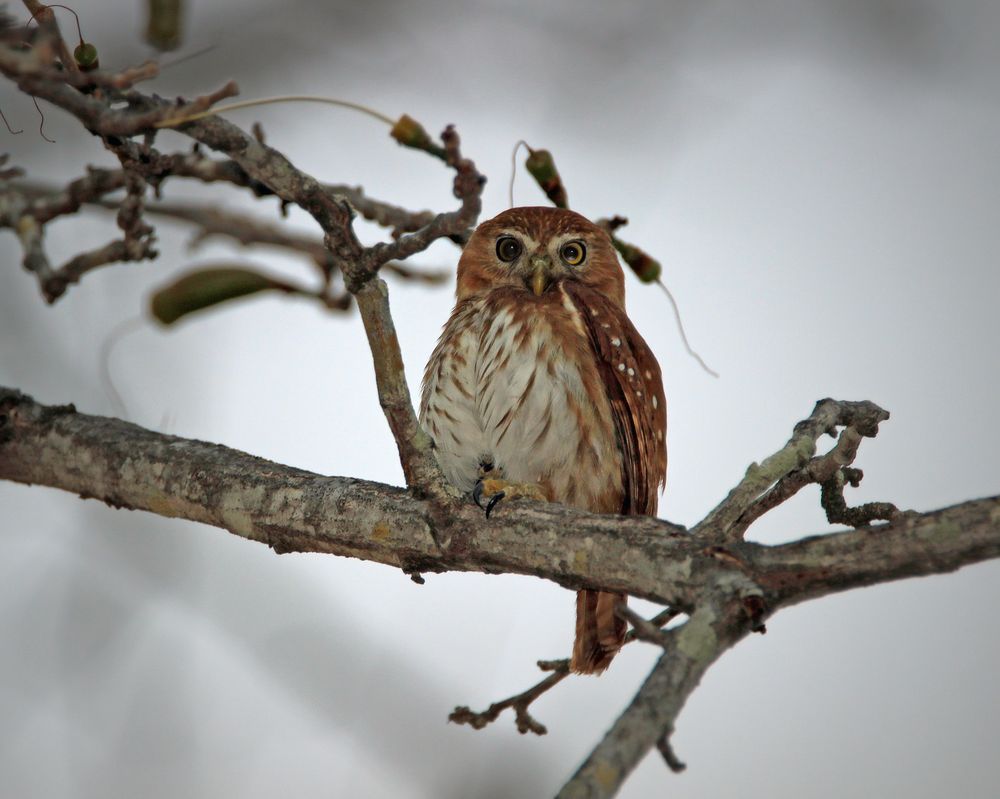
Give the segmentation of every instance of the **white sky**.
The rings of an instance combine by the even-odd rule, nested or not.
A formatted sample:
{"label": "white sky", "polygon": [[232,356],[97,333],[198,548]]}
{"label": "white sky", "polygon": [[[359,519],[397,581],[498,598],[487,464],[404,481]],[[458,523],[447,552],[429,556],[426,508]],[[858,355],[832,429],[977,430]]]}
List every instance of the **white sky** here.
{"label": "white sky", "polygon": [[[997,492],[998,295],[1000,11],[995,4],[951,1],[620,3],[283,3],[192,3],[187,52],[215,44],[213,52],[167,70],[153,88],[165,95],[206,91],[236,77],[245,97],[312,92],[365,102],[389,114],[410,113],[434,131],[456,122],[468,154],[489,177],[484,215],[504,209],[511,148],[518,138],[554,151],[575,208],[588,215],[625,214],[632,222],[623,234],[662,260],[694,345],[723,377],[713,381],[684,353],[663,295],[630,280],[629,311],[662,363],[669,403],[670,472],[662,513],[675,522],[694,524],[734,484],[747,464],[774,451],[820,397],[875,400],[893,413],[880,435],[860,451],[866,482],[851,497],[925,510]],[[0,796],[244,796],[499,797],[552,795],[637,689],[657,653],[630,645],[604,678],[568,680],[534,707],[549,736],[521,737],[506,716],[482,733],[444,723],[455,704],[481,708],[536,681],[535,660],[569,653],[573,597],[559,587],[528,578],[433,574],[421,588],[388,568],[316,555],[285,556],[206,527],[109,509],[56,491],[0,485]],[[713,667],[679,719],[674,745],[689,771],[675,777],[652,755],[628,782],[622,797],[994,796],[999,779],[998,564],[823,599],[782,612]],[[395,449],[375,397],[370,361],[357,315],[331,317],[301,302],[271,298],[246,301],[163,332],[149,325],[118,343],[110,366],[134,422],[175,434],[212,440],[313,471],[400,483]],[[308,266],[272,252],[242,253],[220,243],[189,254],[184,227],[159,223],[162,259],[92,274],[54,307],[44,306],[11,235],[0,237],[0,383],[92,413],[113,413],[98,374],[99,347],[116,325],[142,311],[151,288],[194,263],[241,260],[307,278]],[[450,174],[431,159],[398,148],[371,119],[314,106],[275,106],[233,115],[239,123],[262,120],[270,142],[322,180],[365,185],[371,194],[414,207],[451,208]],[[37,137],[31,103],[4,87],[2,109],[25,132],[4,145],[33,178],[62,178],[110,158],[60,111],[47,111],[48,145]],[[394,283],[391,297],[413,391],[452,301],[451,292]],[[77,6],[108,67],[142,59],[140,3]],[[811,489],[757,524],[753,538],[772,543],[828,529]],[[112,218],[93,213],[57,226],[48,241],[55,262],[114,235]],[[276,219],[275,208],[227,189],[170,183],[167,198],[202,198]],[[414,261],[451,268],[458,253],[443,242]],[[532,205],[544,200],[521,173],[515,198]]]}

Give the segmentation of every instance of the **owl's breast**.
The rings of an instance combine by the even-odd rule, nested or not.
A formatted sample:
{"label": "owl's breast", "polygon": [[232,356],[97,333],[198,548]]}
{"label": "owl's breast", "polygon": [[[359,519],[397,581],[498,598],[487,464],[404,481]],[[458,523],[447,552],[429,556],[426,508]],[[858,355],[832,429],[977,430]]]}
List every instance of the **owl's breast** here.
{"label": "owl's breast", "polygon": [[542,484],[551,499],[591,510],[611,512],[619,510],[622,494],[621,459],[609,403],[598,373],[594,355],[574,306],[557,287],[538,300],[527,300],[521,291],[497,290],[454,313],[431,360],[425,378],[421,418],[436,443],[439,461],[450,480],[465,491],[472,489],[480,463],[492,462],[508,480]]}
{"label": "owl's breast", "polygon": [[484,431],[477,405],[476,367],[482,323],[481,302],[465,302],[457,305],[448,321],[425,369],[419,417],[422,425],[434,441],[437,459],[447,479],[461,491],[471,491],[477,478],[480,463],[487,456]]}

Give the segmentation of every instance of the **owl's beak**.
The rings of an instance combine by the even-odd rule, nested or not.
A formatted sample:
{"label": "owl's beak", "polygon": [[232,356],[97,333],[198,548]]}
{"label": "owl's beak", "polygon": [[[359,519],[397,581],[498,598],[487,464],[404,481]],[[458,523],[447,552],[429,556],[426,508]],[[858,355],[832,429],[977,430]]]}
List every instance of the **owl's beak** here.
{"label": "owl's beak", "polygon": [[548,286],[550,281],[549,274],[550,262],[547,257],[535,256],[532,260],[532,264],[533,270],[530,281],[530,285],[533,292],[536,296],[541,296]]}

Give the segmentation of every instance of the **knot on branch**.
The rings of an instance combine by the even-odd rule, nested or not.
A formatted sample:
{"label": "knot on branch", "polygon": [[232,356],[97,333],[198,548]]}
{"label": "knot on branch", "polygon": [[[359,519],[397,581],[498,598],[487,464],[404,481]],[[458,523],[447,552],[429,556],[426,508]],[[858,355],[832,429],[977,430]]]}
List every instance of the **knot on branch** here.
{"label": "knot on branch", "polygon": [[871,401],[845,401],[826,398],[818,400],[810,417],[797,423],[792,431],[796,434],[805,434],[817,440],[822,433],[836,435],[836,427],[852,427],[865,437],[873,437],[877,435],[879,423],[890,419],[890,413]]}

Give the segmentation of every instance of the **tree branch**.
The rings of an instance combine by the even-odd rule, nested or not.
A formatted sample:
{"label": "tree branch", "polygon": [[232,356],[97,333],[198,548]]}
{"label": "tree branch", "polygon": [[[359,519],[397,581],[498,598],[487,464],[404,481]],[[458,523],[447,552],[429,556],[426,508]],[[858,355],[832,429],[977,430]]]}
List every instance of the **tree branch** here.
{"label": "tree branch", "polygon": [[125,176],[126,197],[120,204],[116,221],[124,234],[123,238],[114,240],[99,248],[74,256],[63,266],[47,275],[44,279],[39,275],[44,297],[49,303],[53,302],[65,292],[68,286],[79,281],[85,274],[99,267],[118,262],[136,261],[155,258],[157,253],[153,247],[155,238],[153,228],[143,222],[142,216],[146,183],[139,175],[127,170]]}
{"label": "tree branch", "polygon": [[698,685],[703,675],[721,654],[749,632],[739,601],[726,604],[707,602],[694,612],[686,623],[663,634],[670,640],[669,650],[662,655],[629,706],[558,794],[556,799],[602,799],[615,795],[625,778],[654,745],[659,747],[670,768],[675,771],[683,768],[669,746],[669,737],[676,719],[688,697]]}
{"label": "tree branch", "polygon": [[[295,168],[284,155],[263,143],[263,137],[250,134],[220,118],[212,117],[178,124],[174,129],[229,157],[244,172],[286,202],[296,204],[311,215],[323,230],[325,247],[344,275],[347,289],[357,297],[373,356],[380,400],[399,450],[403,470],[410,488],[445,503],[454,500],[454,490],[446,483],[431,450],[429,437],[420,429],[403,373],[401,354],[389,311],[387,290],[376,278],[379,269],[392,259],[403,259],[427,247],[441,237],[464,237],[479,216],[484,179],[471,160],[461,154],[459,137],[451,125],[442,133],[446,163],[455,170],[454,193],[461,203],[458,211],[439,213],[418,229],[398,236],[394,241],[363,248],[352,229],[353,209],[343,196],[333,194],[313,177]],[[145,175],[157,122],[203,110],[237,90],[232,83],[213,93],[179,105],[132,90],[115,95],[129,105],[125,110],[114,109],[108,102],[84,94],[57,79],[41,73],[37,56],[0,47],[0,70],[27,92],[42,97],[74,114],[90,130],[101,137],[127,168],[132,168]],[[144,132],[148,142],[141,147],[127,137]],[[47,271],[47,263],[37,262],[36,270]],[[26,247],[37,243],[29,238]]]}
{"label": "tree branch", "polygon": [[[458,706],[449,716],[449,721],[460,724],[467,724],[478,730],[495,721],[503,710],[510,708],[515,709],[515,724],[520,733],[533,732],[538,735],[546,735],[547,729],[530,714],[528,709],[531,704],[569,675],[570,658],[555,660],[543,660],[536,662],[539,668],[552,674],[522,692],[494,703],[484,711],[476,712],[465,706]],[[661,627],[680,614],[678,610],[668,608],[656,615],[653,619],[647,620],[624,605],[619,608],[622,616],[632,623],[633,627],[625,637],[625,644],[638,640],[647,640],[662,646],[667,639]]]}
{"label": "tree branch", "polygon": [[54,487],[121,507],[203,522],[267,544],[279,552],[312,551],[357,557],[413,571],[468,571],[521,573],[546,578],[570,588],[599,588],[624,592],[678,608],[695,608],[716,577],[759,584],[769,611],[807,599],[872,583],[955,570],[961,566],[1000,556],[1000,495],[922,514],[908,513],[890,524],[805,539],[776,547],[742,541],[721,552],[666,521],[651,518],[595,515],[556,504],[518,500],[499,510],[487,523],[472,502],[454,503],[442,514],[436,504],[395,487],[344,477],[326,477],[261,459],[223,446],[160,434],[120,420],[77,413],[72,406],[45,406],[12,389],[0,389],[0,479]]}
{"label": "tree branch", "polygon": [[515,723],[519,733],[533,732],[537,735],[545,735],[548,729],[533,717],[528,709],[533,702],[560,682],[569,675],[569,659],[553,662],[540,661],[538,665],[555,666],[546,669],[550,674],[525,691],[494,703],[485,711],[475,712],[466,706],[456,707],[448,717],[449,721],[459,724],[467,724],[478,730],[496,720],[505,709],[512,708],[515,712]]}
{"label": "tree branch", "polygon": [[[751,523],[766,511],[787,499],[809,482],[824,482],[832,477],[836,470],[853,462],[862,437],[875,437],[879,424],[889,418],[889,413],[871,402],[843,402],[827,398],[819,401],[808,418],[796,424],[792,436],[784,447],[761,462],[749,466],[743,479],[711,513],[691,531],[694,535],[726,541],[740,541]],[[822,458],[813,458],[819,438],[824,434],[835,435],[838,427],[845,427],[844,431],[834,448]]]}

